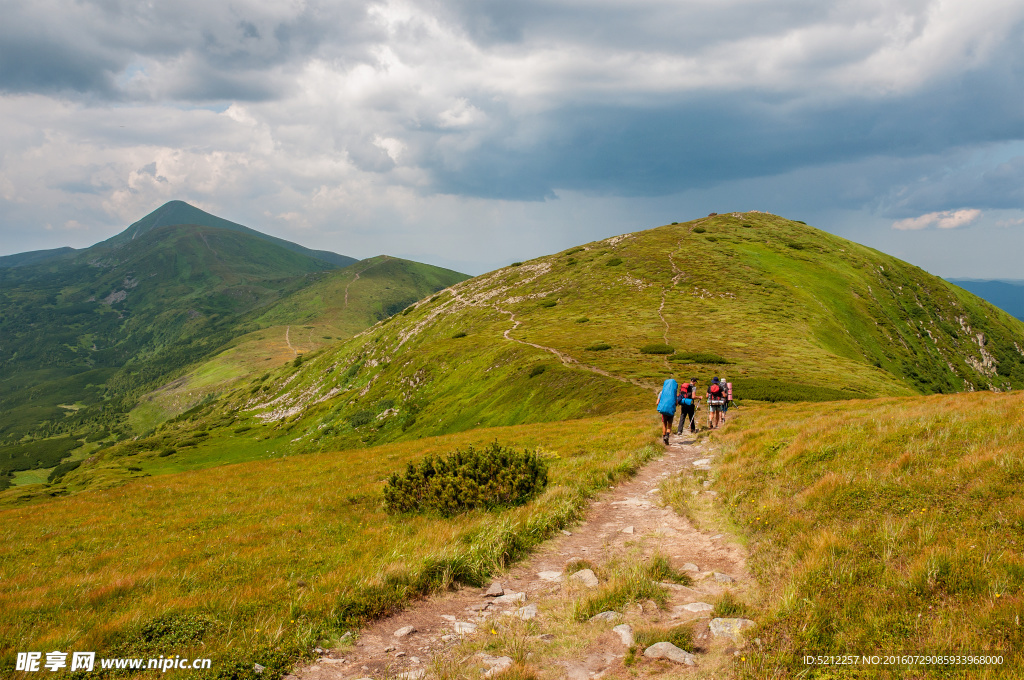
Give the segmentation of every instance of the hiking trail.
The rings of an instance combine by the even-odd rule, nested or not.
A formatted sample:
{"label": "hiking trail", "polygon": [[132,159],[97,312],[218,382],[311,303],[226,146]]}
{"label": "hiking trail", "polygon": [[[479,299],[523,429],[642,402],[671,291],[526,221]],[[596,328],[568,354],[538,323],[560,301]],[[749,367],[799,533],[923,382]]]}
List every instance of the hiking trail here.
{"label": "hiking trail", "polygon": [[[629,678],[648,671],[672,677],[717,677],[741,649],[753,643],[734,630],[722,632],[723,623],[712,624],[712,604],[727,591],[748,602],[755,586],[747,570],[745,550],[731,537],[708,527],[698,527],[659,502],[659,483],[682,472],[693,482],[693,497],[712,507],[715,493],[701,477],[710,473],[718,449],[712,441],[673,435],[663,456],[648,463],[632,478],[606,490],[591,502],[581,523],[541,544],[531,556],[495,577],[489,588],[466,587],[413,602],[400,614],[372,623],[342,646],[324,651],[317,661],[297,668],[286,680],[354,680],[360,678],[428,679],[438,677],[492,677],[513,662],[501,643],[512,635],[520,657],[538,677],[589,680],[602,677]],[[657,554],[667,557],[674,568],[692,576],[692,585],[661,584],[668,589],[668,604],[660,609],[651,601],[630,604],[615,620],[577,623],[571,617],[573,603],[598,591],[605,583],[604,566],[614,559],[645,560]],[[694,665],[644,658],[644,649],[636,649],[635,666],[626,666],[628,648],[620,637],[623,623],[636,631],[646,627],[691,624],[694,630]],[[586,560],[601,578],[566,572],[568,564]]]}

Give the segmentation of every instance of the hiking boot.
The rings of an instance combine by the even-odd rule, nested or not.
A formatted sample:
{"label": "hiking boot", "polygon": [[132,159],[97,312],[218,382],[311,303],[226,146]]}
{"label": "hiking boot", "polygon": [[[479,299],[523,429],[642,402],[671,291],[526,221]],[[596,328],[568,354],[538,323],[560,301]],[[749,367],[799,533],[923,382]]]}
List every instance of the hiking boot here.
{"label": "hiking boot", "polygon": [[663,437],[664,444],[667,445],[669,444],[669,434],[664,434]]}

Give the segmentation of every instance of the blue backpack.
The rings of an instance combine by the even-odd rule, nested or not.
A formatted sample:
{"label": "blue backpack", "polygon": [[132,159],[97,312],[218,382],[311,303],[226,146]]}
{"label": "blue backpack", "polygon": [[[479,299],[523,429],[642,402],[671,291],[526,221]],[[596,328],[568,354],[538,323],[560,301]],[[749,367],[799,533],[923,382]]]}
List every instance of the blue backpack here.
{"label": "blue backpack", "polygon": [[661,413],[668,415],[674,415],[676,408],[676,397],[678,389],[678,384],[676,380],[671,378],[665,380],[659,399],[657,410]]}

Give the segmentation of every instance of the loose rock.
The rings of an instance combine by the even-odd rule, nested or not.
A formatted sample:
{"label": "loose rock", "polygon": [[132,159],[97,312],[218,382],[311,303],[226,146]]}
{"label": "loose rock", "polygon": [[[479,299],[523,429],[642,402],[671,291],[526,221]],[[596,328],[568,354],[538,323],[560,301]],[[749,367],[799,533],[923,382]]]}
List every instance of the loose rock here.
{"label": "loose rock", "polygon": [[623,645],[630,648],[634,643],[634,638],[631,626],[627,624],[621,624],[614,627],[612,631],[618,634]]}
{"label": "loose rock", "polygon": [[561,571],[542,571],[537,574],[540,579],[551,582],[560,582],[564,579]]}
{"label": "loose rock", "polygon": [[742,642],[742,631],[756,625],[753,620],[742,618],[717,618],[710,622],[709,629],[712,635],[717,638],[726,637],[731,639],[735,642]]}
{"label": "loose rock", "polygon": [[597,587],[599,583],[598,579],[591,569],[582,569],[582,570],[575,572],[570,578],[578,581],[590,588]]}
{"label": "loose rock", "polygon": [[703,602],[694,602],[682,606],[683,609],[690,612],[697,613],[711,611],[715,608],[711,605]]}
{"label": "loose rock", "polygon": [[617,612],[611,611],[605,611],[591,617],[589,622],[612,622],[622,618],[622,615]]}
{"label": "loose rock", "polygon": [[504,595],[503,585],[499,582],[493,582],[485,593],[484,597],[499,597]]}
{"label": "loose rock", "polygon": [[485,654],[481,654],[481,661],[490,668],[484,673],[482,677],[491,677],[500,673],[512,666],[513,662],[512,658],[507,656],[495,657]]}
{"label": "loose rock", "polygon": [[530,620],[536,617],[538,612],[537,605],[535,604],[530,604],[518,609],[513,615],[523,620]]}
{"label": "loose rock", "polygon": [[647,648],[644,652],[645,657],[653,659],[666,659],[678,663],[686,665],[696,665],[694,655],[683,650],[668,642],[659,642]]}
{"label": "loose rock", "polygon": [[715,572],[714,577],[716,581],[724,583],[731,583],[735,580],[730,576],[723,573]]}
{"label": "loose rock", "polygon": [[525,591],[518,593],[508,593],[502,596],[495,598],[493,602],[500,604],[507,604],[525,602],[527,598]]}
{"label": "loose rock", "polygon": [[700,570],[698,566],[692,563],[686,563],[681,567],[682,571],[693,572],[699,572]]}
{"label": "loose rock", "polygon": [[413,625],[409,625],[400,628],[393,633],[393,636],[397,638],[402,638],[407,636],[417,631]]}
{"label": "loose rock", "polygon": [[632,526],[628,526],[621,530],[622,533],[629,534],[633,534],[634,532],[634,527]]}

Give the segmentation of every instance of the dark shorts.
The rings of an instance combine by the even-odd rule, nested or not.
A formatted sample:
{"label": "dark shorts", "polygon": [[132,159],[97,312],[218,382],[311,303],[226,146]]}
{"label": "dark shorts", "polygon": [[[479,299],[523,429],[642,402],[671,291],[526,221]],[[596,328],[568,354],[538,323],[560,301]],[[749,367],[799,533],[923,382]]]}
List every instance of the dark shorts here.
{"label": "dark shorts", "polygon": [[661,414],[663,424],[671,427],[674,418],[674,414],[668,414],[659,412],[660,416]]}

